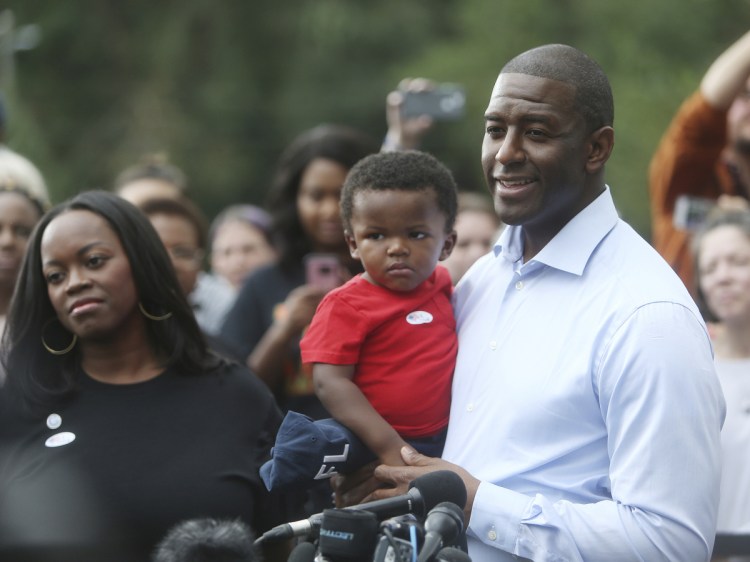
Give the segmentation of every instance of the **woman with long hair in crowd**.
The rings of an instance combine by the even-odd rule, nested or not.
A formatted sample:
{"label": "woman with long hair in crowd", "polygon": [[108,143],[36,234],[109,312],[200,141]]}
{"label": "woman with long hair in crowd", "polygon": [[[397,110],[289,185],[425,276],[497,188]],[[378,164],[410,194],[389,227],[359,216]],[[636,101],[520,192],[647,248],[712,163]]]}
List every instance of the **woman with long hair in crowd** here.
{"label": "woman with long hair in crowd", "polygon": [[259,532],[287,519],[284,499],[268,495],[258,476],[258,466],[266,459],[281,417],[269,390],[243,366],[223,360],[208,350],[163,245],[146,216],[125,200],[106,192],[85,192],[51,210],[39,223],[31,237],[9,313],[3,341],[3,363],[8,376],[0,394],[0,559],[41,560],[146,560],[159,539],[178,521],[198,517],[239,518]]}

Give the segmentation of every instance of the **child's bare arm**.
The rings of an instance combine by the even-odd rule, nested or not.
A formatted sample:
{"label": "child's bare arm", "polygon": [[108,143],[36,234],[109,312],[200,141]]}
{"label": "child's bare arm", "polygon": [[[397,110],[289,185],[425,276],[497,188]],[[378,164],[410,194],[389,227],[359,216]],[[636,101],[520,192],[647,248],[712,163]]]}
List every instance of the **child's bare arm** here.
{"label": "child's bare arm", "polygon": [[378,457],[382,463],[390,465],[404,465],[399,451],[406,443],[393,428],[372,406],[352,380],[355,365],[336,365],[317,363],[313,367],[313,377],[316,394],[332,416],[356,434]]}

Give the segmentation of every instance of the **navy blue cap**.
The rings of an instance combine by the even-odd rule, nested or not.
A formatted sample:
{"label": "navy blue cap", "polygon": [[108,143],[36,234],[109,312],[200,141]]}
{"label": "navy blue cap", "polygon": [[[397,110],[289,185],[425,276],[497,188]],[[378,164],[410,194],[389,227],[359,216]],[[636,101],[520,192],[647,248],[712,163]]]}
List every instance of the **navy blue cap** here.
{"label": "navy blue cap", "polygon": [[377,458],[356,435],[334,419],[315,420],[300,413],[290,411],[286,415],[278,431],[275,444],[271,451],[272,459],[263,464],[259,473],[269,491],[281,488],[308,488],[312,482],[329,478],[338,473],[348,473]]}

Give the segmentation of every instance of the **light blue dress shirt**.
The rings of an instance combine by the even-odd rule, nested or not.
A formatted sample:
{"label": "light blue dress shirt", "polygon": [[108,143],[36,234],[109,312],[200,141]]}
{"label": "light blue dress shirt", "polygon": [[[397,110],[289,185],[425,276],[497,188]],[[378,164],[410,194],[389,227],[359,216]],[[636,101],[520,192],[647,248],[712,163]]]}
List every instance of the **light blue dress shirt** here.
{"label": "light blue dress shirt", "polygon": [[619,219],[608,189],[575,217],[529,262],[523,263],[522,227],[507,227],[491,253],[481,258],[460,282],[455,293],[459,346],[448,435],[443,458],[460,465],[481,480],[468,525],[469,552],[474,562],[513,560],[515,555],[537,561],[657,561],[684,562],[709,560],[715,531],[720,475],[720,432],[726,410],[714,367],[710,341],[701,317],[686,289],[660,256],[628,225]]}

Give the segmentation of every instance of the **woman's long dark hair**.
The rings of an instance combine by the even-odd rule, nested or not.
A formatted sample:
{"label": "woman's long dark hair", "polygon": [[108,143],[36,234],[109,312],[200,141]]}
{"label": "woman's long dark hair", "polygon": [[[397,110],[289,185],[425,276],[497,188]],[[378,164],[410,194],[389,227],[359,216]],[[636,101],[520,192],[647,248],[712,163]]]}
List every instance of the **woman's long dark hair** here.
{"label": "woman's long dark hair", "polygon": [[274,241],[279,251],[279,263],[283,270],[291,271],[299,267],[305,254],[312,250],[311,242],[301,225],[297,211],[297,199],[302,175],[309,164],[314,160],[319,158],[331,160],[340,164],[348,170],[362,158],[379,150],[379,146],[369,137],[351,128],[338,125],[321,125],[304,132],[294,139],[281,155],[269,195],[267,206],[272,216],[273,224]]}
{"label": "woman's long dark hair", "polygon": [[63,356],[52,355],[44,349],[41,338],[45,323],[57,316],[50,301],[42,269],[41,240],[48,225],[60,215],[73,210],[87,210],[103,218],[117,235],[129,261],[135,287],[141,303],[148,312],[157,316],[171,311],[172,317],[163,321],[146,320],[147,336],[156,356],[164,360],[164,367],[175,367],[180,374],[199,374],[217,366],[220,360],[209,351],[189,305],[181,291],[170,260],[158,235],[145,215],[130,203],[113,194],[102,191],[88,191],[56,206],[41,219],[31,236],[11,302],[2,343],[2,361],[6,376],[6,385],[30,406],[50,404],[74,391],[76,375],[81,358],[77,348]]}

